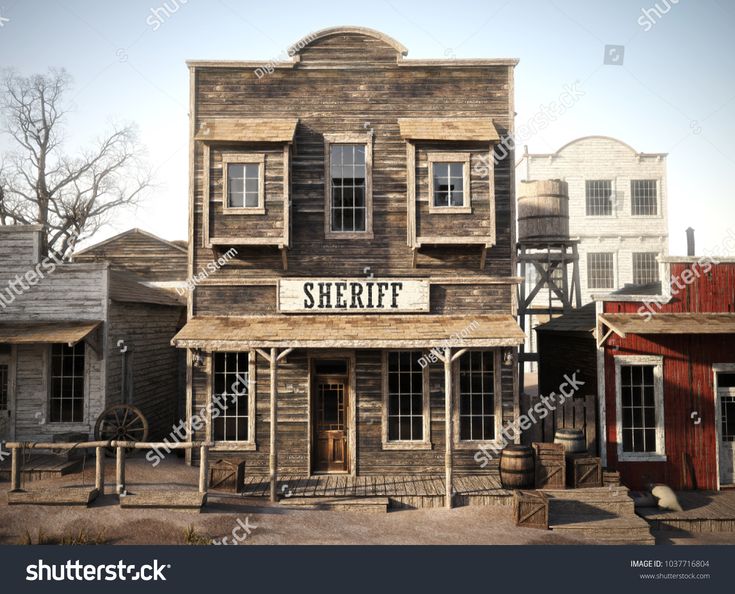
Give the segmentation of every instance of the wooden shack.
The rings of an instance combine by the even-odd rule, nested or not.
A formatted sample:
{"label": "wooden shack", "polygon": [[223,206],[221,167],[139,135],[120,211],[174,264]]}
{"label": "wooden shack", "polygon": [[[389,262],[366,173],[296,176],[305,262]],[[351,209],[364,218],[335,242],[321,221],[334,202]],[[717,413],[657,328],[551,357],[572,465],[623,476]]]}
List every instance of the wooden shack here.
{"label": "wooden shack", "polygon": [[734,483],[733,467],[735,435],[735,261],[731,258],[661,257],[661,278],[672,280],[659,290],[638,291],[597,297],[597,335],[600,389],[603,394],[601,448],[608,467],[619,470],[624,483],[640,489],[650,482],[661,482],[678,489],[717,489]]}
{"label": "wooden shack", "polygon": [[175,420],[179,388],[176,350],[170,346],[170,340],[182,325],[185,308],[173,293],[145,284],[145,279],[123,270],[111,268],[109,262],[61,263],[40,254],[42,228],[37,226],[1,226],[0,231],[0,416],[4,421],[0,428],[0,440],[35,441],[71,436],[75,439],[91,436],[103,411],[114,404],[129,403],[139,408],[147,420],[151,437],[168,435]]}
{"label": "wooden shack", "polygon": [[408,60],[406,48],[390,37],[367,28],[339,27],[311,34],[289,61],[276,63],[269,74],[259,62],[189,61],[191,88],[189,273],[205,268],[233,248],[238,254],[200,282],[189,298],[187,325],[172,342],[188,351],[190,365],[188,400],[190,422],[203,411],[207,423],[189,426],[192,437],[214,441],[214,455],[244,459],[248,475],[269,475],[274,498],[277,473],[308,476],[442,475],[451,505],[452,473],[492,472],[476,463],[477,447],[498,441],[502,424],[517,415],[516,347],[524,338],[514,318],[515,268],[513,151],[493,152],[513,128],[513,71],[517,60]]}

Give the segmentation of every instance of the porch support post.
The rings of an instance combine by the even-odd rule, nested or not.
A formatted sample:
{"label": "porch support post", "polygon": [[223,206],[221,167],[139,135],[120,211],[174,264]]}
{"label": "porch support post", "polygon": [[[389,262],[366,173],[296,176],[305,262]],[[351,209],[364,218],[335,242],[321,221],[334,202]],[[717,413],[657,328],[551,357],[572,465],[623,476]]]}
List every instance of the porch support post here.
{"label": "porch support post", "polygon": [[452,430],[453,426],[452,421],[452,363],[451,348],[445,348],[443,357],[445,376],[445,505],[448,509],[452,508],[453,490],[453,434]]}
{"label": "porch support post", "polygon": [[116,447],[116,491],[119,496],[125,491],[125,448],[120,446]]}
{"label": "porch support post", "polygon": [[199,479],[199,492],[202,494],[206,494],[208,490],[208,484],[209,466],[208,453],[209,447],[203,444],[200,448],[200,456]]}
{"label": "porch support post", "polygon": [[278,460],[277,455],[277,368],[278,360],[276,348],[271,348],[270,351],[270,449],[269,463],[270,485],[270,501],[274,503],[278,501],[277,490],[277,464]]}
{"label": "porch support post", "polygon": [[98,491],[99,495],[104,495],[104,485],[105,463],[105,451],[103,447],[96,447],[95,450],[96,465],[95,482],[95,489]]}
{"label": "porch support post", "polygon": [[17,447],[12,449],[11,458],[11,491],[19,491],[21,488],[21,456]]}

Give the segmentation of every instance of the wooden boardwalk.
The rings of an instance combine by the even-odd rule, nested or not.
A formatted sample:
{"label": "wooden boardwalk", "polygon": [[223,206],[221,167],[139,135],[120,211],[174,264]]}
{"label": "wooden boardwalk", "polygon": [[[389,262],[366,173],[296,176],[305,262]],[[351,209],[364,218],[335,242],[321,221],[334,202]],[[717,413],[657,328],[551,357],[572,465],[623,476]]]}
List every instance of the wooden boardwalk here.
{"label": "wooden boardwalk", "polygon": [[[303,476],[285,475],[278,478],[277,491],[282,500],[288,498],[355,498],[388,497],[393,508],[439,507],[444,504],[445,483],[443,477],[428,475],[421,476],[389,475],[368,476],[326,475]],[[510,505],[512,498],[512,492],[502,488],[497,474],[485,474],[481,475],[461,476],[454,477],[455,501],[456,505]],[[267,476],[250,476],[245,478],[242,497],[268,497],[270,484]]]}
{"label": "wooden boardwalk", "polygon": [[682,512],[662,510],[655,508],[640,508],[636,510],[637,514],[650,523],[652,529],[663,530],[684,530],[692,532],[735,532],[735,489],[728,489],[717,492],[711,491],[683,491],[676,493],[683,510]]}

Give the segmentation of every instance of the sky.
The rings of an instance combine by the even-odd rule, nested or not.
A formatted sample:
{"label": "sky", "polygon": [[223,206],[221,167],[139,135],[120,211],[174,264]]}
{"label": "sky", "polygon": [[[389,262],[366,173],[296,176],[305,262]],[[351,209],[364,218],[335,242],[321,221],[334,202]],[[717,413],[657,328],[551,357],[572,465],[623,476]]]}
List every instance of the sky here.
{"label": "sky", "polygon": [[221,0],[0,0],[0,68],[13,67],[23,74],[44,72],[50,67],[65,67],[75,80],[69,95],[73,108],[65,126],[69,152],[79,150],[115,123],[136,123],[157,183],[137,209],[118,212],[93,240],[100,240],[134,226],[169,239],[186,239],[188,194],[188,78],[186,59],[232,59],[269,61],[282,55],[290,45],[314,31],[331,26],[358,25],[381,30],[409,48],[408,58],[518,58],[515,89],[516,125],[521,126],[573,85],[585,93],[549,126],[523,138],[530,152],[552,152],[576,137],[605,134],[622,140],[640,152],[668,152],[670,252],[685,254],[685,229],[690,226],[696,230],[698,252],[726,255],[719,247],[729,232],[735,233],[735,199],[731,177],[735,167],[735,3],[731,0],[501,0],[436,2],[432,1],[373,0],[365,3]]}

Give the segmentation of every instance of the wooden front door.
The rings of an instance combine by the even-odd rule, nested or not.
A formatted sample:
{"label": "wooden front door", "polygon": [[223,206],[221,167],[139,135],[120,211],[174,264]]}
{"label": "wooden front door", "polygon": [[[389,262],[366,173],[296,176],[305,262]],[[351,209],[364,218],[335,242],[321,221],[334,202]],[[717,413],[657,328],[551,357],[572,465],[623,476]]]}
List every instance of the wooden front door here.
{"label": "wooden front door", "polygon": [[314,470],[318,472],[345,472],[349,471],[348,438],[348,388],[349,384],[347,375],[329,375],[315,374],[314,386]]}
{"label": "wooden front door", "polygon": [[720,485],[732,485],[735,481],[735,371],[732,372],[718,372],[716,377],[717,397],[717,404],[719,411],[719,429],[718,433],[719,443],[719,461]]}

